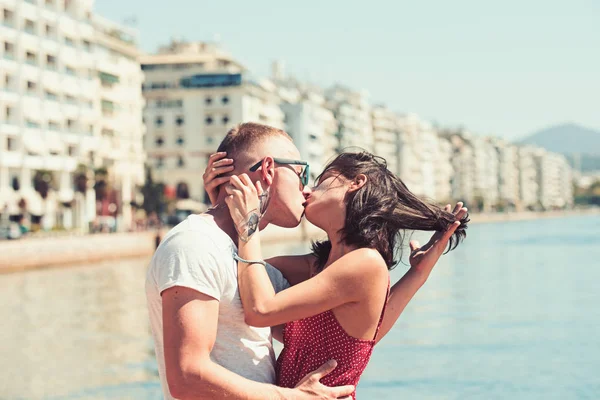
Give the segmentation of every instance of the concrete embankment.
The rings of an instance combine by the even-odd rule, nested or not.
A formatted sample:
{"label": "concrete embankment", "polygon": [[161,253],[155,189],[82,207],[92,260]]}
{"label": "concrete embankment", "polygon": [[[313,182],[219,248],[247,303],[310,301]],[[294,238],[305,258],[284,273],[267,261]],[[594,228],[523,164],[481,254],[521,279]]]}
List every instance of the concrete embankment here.
{"label": "concrete embankment", "polygon": [[[33,237],[14,241],[0,241],[0,273],[20,271],[38,268],[88,264],[113,259],[132,257],[149,257],[154,253],[156,231],[124,233],[62,236],[37,238]],[[537,213],[528,212],[516,213],[475,214],[471,215],[471,224],[528,220],[544,218],[557,218],[578,215],[600,216],[600,208],[581,211],[569,211]],[[311,239],[321,239],[325,237],[324,233],[314,226],[304,221],[302,225],[295,229],[288,229],[271,226],[261,233],[261,238],[264,243],[291,242],[301,242]],[[161,238],[167,232],[161,231]]]}

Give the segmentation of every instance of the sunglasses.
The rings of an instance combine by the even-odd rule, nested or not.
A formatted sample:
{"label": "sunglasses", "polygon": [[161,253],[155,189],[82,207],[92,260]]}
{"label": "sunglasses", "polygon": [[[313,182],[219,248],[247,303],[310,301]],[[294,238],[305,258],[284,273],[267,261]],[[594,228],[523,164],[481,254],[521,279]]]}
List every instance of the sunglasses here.
{"label": "sunglasses", "polygon": [[[309,172],[309,166],[308,162],[300,160],[287,159],[279,158],[272,158],[276,164],[289,165],[302,165],[306,167],[303,170],[298,176],[303,187],[307,185],[310,177]],[[263,159],[251,167],[249,171],[253,172],[257,171],[263,163]]]}

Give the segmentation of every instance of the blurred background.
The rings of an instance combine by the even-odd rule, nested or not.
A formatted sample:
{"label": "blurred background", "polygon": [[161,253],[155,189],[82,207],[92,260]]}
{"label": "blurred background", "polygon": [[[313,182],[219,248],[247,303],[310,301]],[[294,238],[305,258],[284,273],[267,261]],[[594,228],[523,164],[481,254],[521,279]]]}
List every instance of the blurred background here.
{"label": "blurred background", "polygon": [[[460,399],[524,398],[593,399],[600,397],[600,386],[593,372],[600,368],[599,315],[598,267],[600,254],[600,51],[599,4],[589,1],[507,1],[495,4],[472,1],[442,2],[372,1],[367,4],[336,1],[289,4],[274,1],[209,3],[183,0],[169,2],[68,0],[0,0],[0,299],[3,305],[0,356],[0,399],[161,398],[143,291],[145,268],[159,240],[171,226],[209,206],[201,178],[208,159],[231,126],[251,120],[287,130],[316,176],[334,155],[348,148],[361,147],[381,156],[414,193],[441,204],[463,200],[473,214],[467,242],[441,260],[435,273],[377,349],[359,387],[359,398]],[[306,252],[321,232],[306,223],[294,231],[268,227],[264,238],[269,255]],[[406,256],[391,275],[395,281],[406,271]]]}

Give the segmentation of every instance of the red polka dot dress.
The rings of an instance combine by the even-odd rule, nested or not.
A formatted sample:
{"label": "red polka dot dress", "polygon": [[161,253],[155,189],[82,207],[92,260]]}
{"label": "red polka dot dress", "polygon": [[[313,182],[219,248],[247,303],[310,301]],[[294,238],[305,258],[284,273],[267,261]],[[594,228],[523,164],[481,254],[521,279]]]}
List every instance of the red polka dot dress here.
{"label": "red polka dot dress", "polygon": [[[373,340],[358,339],[348,335],[339,323],[331,310],[322,313],[308,318],[287,323],[283,331],[284,347],[277,361],[277,372],[278,386],[291,388],[295,387],[302,378],[315,370],[332,358],[338,362],[335,370],[321,379],[321,383],[328,386],[357,385],[361,375],[370,359],[377,335],[382,322],[389,294],[389,281],[388,283],[388,295],[381,313]],[[355,392],[351,396],[355,400]]]}

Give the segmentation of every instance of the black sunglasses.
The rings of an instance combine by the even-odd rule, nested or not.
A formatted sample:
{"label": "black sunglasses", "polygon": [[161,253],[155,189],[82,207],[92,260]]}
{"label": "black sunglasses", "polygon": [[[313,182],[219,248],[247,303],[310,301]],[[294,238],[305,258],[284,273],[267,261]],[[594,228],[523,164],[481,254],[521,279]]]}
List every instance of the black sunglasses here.
{"label": "black sunglasses", "polygon": [[[309,166],[308,162],[300,160],[287,159],[279,158],[273,158],[274,162],[278,164],[293,165],[301,165],[305,166],[302,172],[299,176],[301,183],[303,187],[308,185],[309,177]],[[253,172],[257,171],[262,164],[264,160],[261,160],[251,167],[249,171]]]}

